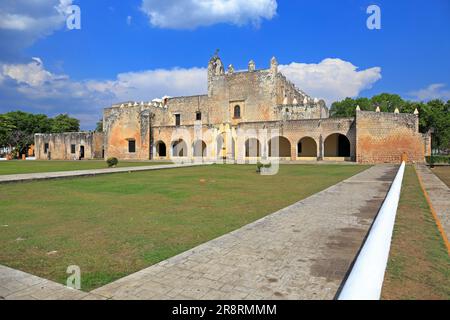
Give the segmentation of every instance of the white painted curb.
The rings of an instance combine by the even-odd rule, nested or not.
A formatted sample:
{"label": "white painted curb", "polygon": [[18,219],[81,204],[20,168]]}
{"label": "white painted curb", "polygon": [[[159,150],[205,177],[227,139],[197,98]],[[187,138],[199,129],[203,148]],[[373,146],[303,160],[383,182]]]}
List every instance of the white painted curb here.
{"label": "white painted curb", "polygon": [[394,180],[380,210],[374,222],[367,238],[341,291],[338,298],[340,300],[376,300],[380,299],[384,276],[389,254],[392,235],[400,194],[405,167],[405,162],[402,162]]}

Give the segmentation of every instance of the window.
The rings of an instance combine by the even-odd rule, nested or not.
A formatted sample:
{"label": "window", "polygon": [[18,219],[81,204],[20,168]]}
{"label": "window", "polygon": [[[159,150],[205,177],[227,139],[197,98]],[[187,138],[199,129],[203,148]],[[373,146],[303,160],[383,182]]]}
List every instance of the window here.
{"label": "window", "polygon": [[76,146],[77,145],[73,144],[71,146],[71,153],[74,154],[76,153]]}
{"label": "window", "polygon": [[201,120],[201,112],[197,111],[199,112],[196,112],[196,119],[197,121]]}
{"label": "window", "polygon": [[176,126],[180,126],[181,121],[181,117],[180,114],[175,114],[175,124]]}
{"label": "window", "polygon": [[241,116],[241,112],[239,104],[238,106],[237,104],[234,108],[234,118],[240,118]]}
{"label": "window", "polygon": [[49,145],[50,144],[46,143],[44,145],[44,153],[47,154],[48,153]]}
{"label": "window", "polygon": [[135,153],[136,151],[136,145],[135,140],[128,140],[128,152],[131,153]]}

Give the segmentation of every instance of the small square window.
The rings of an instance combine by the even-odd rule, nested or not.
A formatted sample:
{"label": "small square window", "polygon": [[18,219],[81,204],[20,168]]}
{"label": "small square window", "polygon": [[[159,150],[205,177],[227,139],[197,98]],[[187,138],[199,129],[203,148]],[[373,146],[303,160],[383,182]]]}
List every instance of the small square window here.
{"label": "small square window", "polygon": [[71,153],[74,154],[76,153],[76,146],[77,145],[73,144],[71,146]]}
{"label": "small square window", "polygon": [[135,140],[128,140],[128,152],[131,153],[135,153],[136,151],[136,145]]}
{"label": "small square window", "polygon": [[201,112],[196,112],[196,119],[197,121],[201,120],[202,117]]}
{"label": "small square window", "polygon": [[50,144],[46,143],[44,145],[44,153],[47,154],[48,153],[49,145]]}
{"label": "small square window", "polygon": [[175,124],[176,126],[180,126],[181,122],[181,115],[179,114],[175,114]]}

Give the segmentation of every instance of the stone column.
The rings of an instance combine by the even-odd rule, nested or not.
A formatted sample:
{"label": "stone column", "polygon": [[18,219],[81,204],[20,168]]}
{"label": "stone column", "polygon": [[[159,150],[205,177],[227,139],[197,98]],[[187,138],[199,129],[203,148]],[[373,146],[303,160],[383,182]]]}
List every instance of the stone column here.
{"label": "stone column", "polygon": [[319,136],[318,150],[319,154],[318,155],[318,159],[319,161],[323,160],[324,156],[324,143],[322,135]]}

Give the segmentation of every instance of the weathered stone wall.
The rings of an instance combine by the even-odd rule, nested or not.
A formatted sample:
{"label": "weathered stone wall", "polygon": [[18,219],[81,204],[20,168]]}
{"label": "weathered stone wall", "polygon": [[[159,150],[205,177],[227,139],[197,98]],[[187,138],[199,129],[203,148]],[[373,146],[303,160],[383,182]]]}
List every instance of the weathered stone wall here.
{"label": "weathered stone wall", "polygon": [[357,162],[364,163],[399,163],[402,155],[405,151],[410,162],[423,162],[425,153],[424,137],[418,131],[418,116],[413,114],[391,113],[360,111],[356,111],[356,138]]}
{"label": "weathered stone wall", "polygon": [[[276,61],[272,60],[270,69],[260,70],[251,70],[244,72],[225,72],[219,57],[212,58],[208,66],[208,95],[204,95],[168,98],[163,100],[146,103],[129,102],[115,105],[104,110],[105,146],[105,157],[113,156],[123,159],[149,159],[155,150],[150,150],[150,124],[153,131],[153,147],[160,137],[154,132],[162,132],[165,144],[168,138],[164,136],[176,130],[175,123],[176,115],[180,116],[180,128],[193,126],[197,123],[196,114],[200,111],[202,125],[218,128],[226,124],[235,127],[241,123],[262,121],[307,119],[328,117],[327,109],[323,101],[314,100],[299,90],[278,71]],[[136,152],[128,152],[128,140],[134,140],[136,144]],[[234,109],[237,104],[240,108],[240,117],[234,117]]]}
{"label": "weathered stone wall", "polygon": [[[355,160],[356,141],[354,119],[349,117],[342,119],[312,119],[306,120],[242,122],[235,126],[228,124],[217,125],[213,126],[209,125],[161,126],[153,128],[154,142],[154,153],[155,159],[172,159],[172,147],[174,142],[182,139],[186,144],[187,151],[186,156],[190,159],[194,154],[193,148],[196,140],[200,139],[205,142],[207,147],[205,159],[214,159],[224,157],[235,160],[245,154],[245,140],[255,137],[259,141],[261,152],[260,156],[269,154],[269,141],[276,136],[288,141],[288,147],[285,142],[279,147],[283,152],[282,158],[296,160],[298,154],[297,145],[302,139],[309,138],[305,146],[309,152],[306,157],[316,159],[324,158],[325,150],[331,152],[332,156],[338,158],[338,154],[333,154],[335,147],[332,141],[333,135],[340,134],[346,137],[350,146],[348,160]],[[159,143],[165,146],[166,153],[164,157],[159,156],[157,150]],[[286,147],[290,150],[288,155],[283,154]],[[315,150],[311,153],[312,144]],[[238,133],[243,137],[238,139]]]}
{"label": "weathered stone wall", "polygon": [[[89,132],[78,132],[74,133],[35,134],[35,155],[37,159],[42,160],[50,159],[53,160],[71,160],[78,159],[80,155],[80,149],[82,145],[84,148],[84,159],[101,159],[103,151],[103,141],[104,137],[103,133]],[[45,152],[45,144],[48,144],[48,153]],[[75,153],[72,153],[72,145],[75,145]]]}
{"label": "weathered stone wall", "polygon": [[[282,74],[278,70],[278,62],[273,58],[268,69],[256,70],[252,60],[247,71],[235,72],[231,65],[226,73],[219,56],[214,55],[208,63],[208,91],[206,95],[170,98],[144,103],[131,102],[105,109],[104,114],[105,140],[105,157],[113,156],[124,159],[172,158],[172,144],[183,136],[186,144],[186,156],[190,157],[194,155],[193,148],[195,143],[194,132],[202,133],[204,142],[208,146],[206,152],[207,158],[224,157],[235,159],[245,149],[244,142],[237,139],[237,131],[244,130],[278,129],[283,141],[282,149],[287,158],[298,159],[313,158],[335,160],[343,158],[364,163],[383,162],[397,162],[402,152],[406,152],[412,161],[422,161],[426,147],[429,152],[429,136],[419,134],[417,117],[413,115],[380,113],[357,111],[357,118],[335,119],[328,118],[328,110],[322,100],[313,99],[300,90]],[[260,141],[262,154],[267,154],[269,141]],[[132,139],[136,144],[136,152],[128,152],[128,143]],[[240,108],[240,117],[234,117],[234,109],[237,104]],[[158,145],[165,147],[166,152],[164,156],[159,155]],[[176,126],[176,115],[180,115],[180,124]],[[197,112],[201,112],[201,121],[196,120]],[[290,147],[290,158],[286,155]],[[218,147],[219,140],[224,142]]]}
{"label": "weathered stone wall", "polygon": [[[103,120],[105,136],[104,139],[105,153],[105,157],[116,157],[120,159],[131,160],[137,159],[144,160],[150,158],[150,134],[149,130],[150,126],[150,111],[150,107],[132,106],[113,107],[104,110],[104,116]],[[129,152],[129,141],[134,139],[136,146],[135,152]]]}

